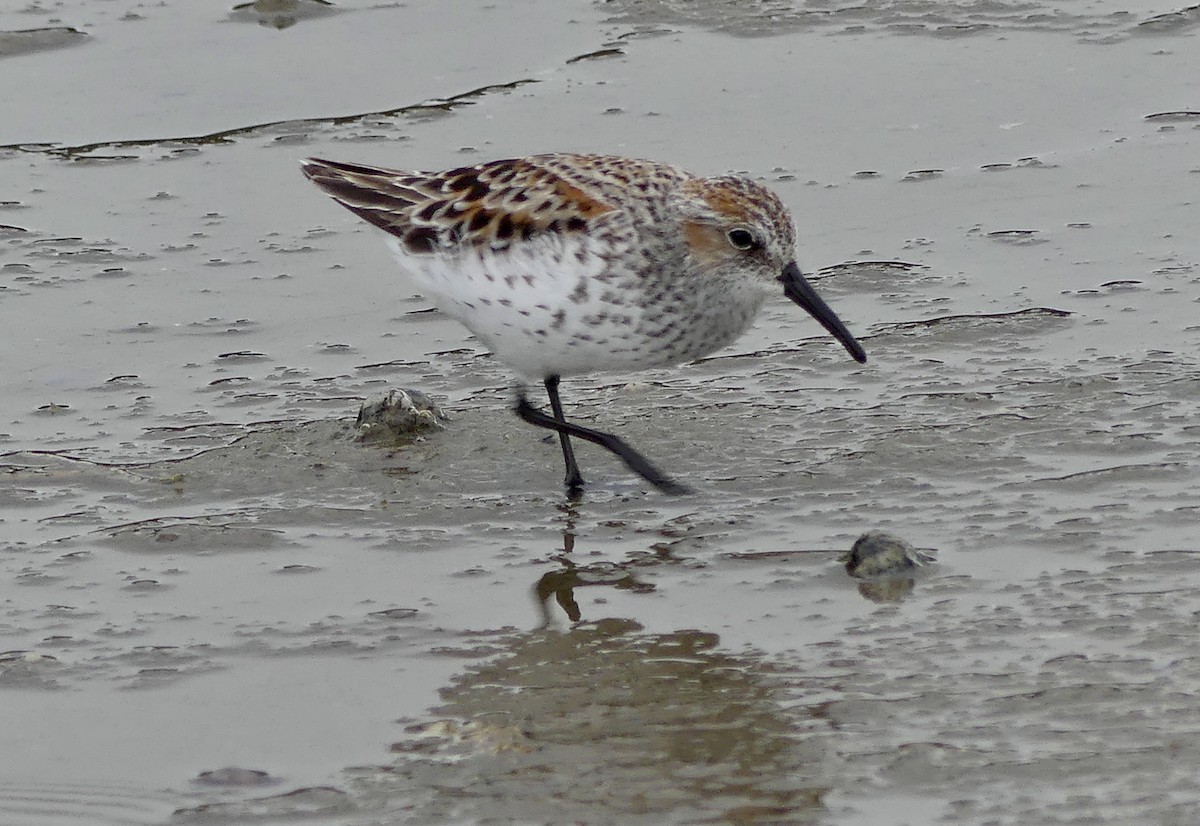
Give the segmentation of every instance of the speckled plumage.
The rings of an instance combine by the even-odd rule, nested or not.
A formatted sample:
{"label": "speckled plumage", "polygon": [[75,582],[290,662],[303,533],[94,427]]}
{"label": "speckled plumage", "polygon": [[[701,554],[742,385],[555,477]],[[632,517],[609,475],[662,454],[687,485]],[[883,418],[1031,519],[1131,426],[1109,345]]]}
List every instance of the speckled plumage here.
{"label": "speckled plumage", "polygon": [[[558,377],[597,371],[627,371],[692,361],[732,342],[749,327],[767,295],[782,291],[815,316],[860,361],[866,359],[856,341],[803,278],[794,262],[795,234],[791,216],[776,195],[754,181],[736,176],[698,177],[671,165],[612,156],[577,154],[548,154],[491,162],[434,173],[410,172],[315,159],[303,163],[304,174],[340,204],[383,231],[403,271],[442,311],[462,322],[500,359],[528,379],[544,379],[556,404]],[[564,436],[569,471],[573,461]]]}
{"label": "speckled plumage", "polygon": [[[472,330],[500,359],[528,378],[663,366],[693,360],[729,344],[747,328],[793,252],[794,232],[789,214],[775,194],[752,181],[736,177],[698,178],[670,165],[605,156],[557,154],[498,161],[436,173],[417,173],[314,160],[303,167],[312,181],[361,218],[384,230],[403,271],[444,311]],[[720,266],[736,249],[707,229],[727,225],[753,227],[766,241],[763,252],[779,261],[763,278]]]}

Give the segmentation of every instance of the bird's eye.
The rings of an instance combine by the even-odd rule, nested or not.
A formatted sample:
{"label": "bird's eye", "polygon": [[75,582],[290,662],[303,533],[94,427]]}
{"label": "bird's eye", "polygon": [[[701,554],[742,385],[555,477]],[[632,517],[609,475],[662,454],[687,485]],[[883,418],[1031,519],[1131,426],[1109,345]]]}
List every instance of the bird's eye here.
{"label": "bird's eye", "polygon": [[729,231],[727,237],[732,246],[739,250],[747,251],[756,248],[758,245],[754,235],[749,230],[742,228],[737,228]]}

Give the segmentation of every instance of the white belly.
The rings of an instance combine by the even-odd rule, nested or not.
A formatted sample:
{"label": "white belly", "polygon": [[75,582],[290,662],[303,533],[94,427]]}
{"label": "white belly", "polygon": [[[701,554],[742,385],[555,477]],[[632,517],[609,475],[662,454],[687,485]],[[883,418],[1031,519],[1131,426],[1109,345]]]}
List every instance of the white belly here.
{"label": "white belly", "polygon": [[412,255],[389,235],[388,242],[402,269],[440,310],[464,324],[502,361],[528,379],[596,372],[627,371],[676,364],[698,358],[730,343],[749,326],[765,295],[753,285],[708,284],[709,296],[684,287],[666,296],[645,291],[641,280],[632,272],[613,273],[613,265],[587,246],[596,243],[588,238],[566,244],[555,236],[500,252]]}

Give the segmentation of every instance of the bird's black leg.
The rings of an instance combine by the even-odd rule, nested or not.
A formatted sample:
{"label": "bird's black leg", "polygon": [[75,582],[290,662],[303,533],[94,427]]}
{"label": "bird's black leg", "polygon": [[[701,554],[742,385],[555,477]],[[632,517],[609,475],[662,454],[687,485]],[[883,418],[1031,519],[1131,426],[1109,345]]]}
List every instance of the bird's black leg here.
{"label": "bird's black leg", "polygon": [[[568,434],[560,429],[559,434],[565,467],[565,474],[564,483],[569,492],[576,492],[583,487],[584,481],[579,470]],[[549,397],[552,412],[556,421],[562,424],[566,424],[558,390],[560,379],[559,375],[549,375],[544,380],[544,385]]]}
{"label": "bird's black leg", "polygon": [[[596,444],[610,451],[623,461],[630,469],[664,493],[675,495],[690,493],[690,489],[667,476],[660,471],[643,456],[615,435],[586,428],[566,421],[562,416],[560,402],[556,411],[557,417],[551,417],[531,405],[526,397],[523,389],[519,389],[514,410],[521,419],[532,425],[556,431],[562,436],[565,445],[567,436],[573,436]],[[557,400],[557,377],[553,377],[554,390],[551,391],[551,381],[547,379],[547,390],[551,392],[552,407]],[[568,466],[568,485],[570,484],[573,456],[565,446],[564,453]],[[578,479],[578,470],[576,466],[575,474]]]}

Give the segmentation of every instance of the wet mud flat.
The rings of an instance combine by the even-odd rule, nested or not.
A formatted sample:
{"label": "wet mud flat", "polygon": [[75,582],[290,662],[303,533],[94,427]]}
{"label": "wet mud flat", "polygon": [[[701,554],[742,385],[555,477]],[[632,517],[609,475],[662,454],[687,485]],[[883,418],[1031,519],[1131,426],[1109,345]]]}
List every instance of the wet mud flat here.
{"label": "wet mud flat", "polygon": [[[471,49],[445,50],[446,13],[435,5],[126,10],[85,2],[47,12],[0,13],[0,37],[0,65],[13,74],[13,117],[1,125],[0,300],[6,392],[0,402],[0,725],[0,823],[865,823],[1194,822],[1198,814],[1195,619],[1200,607],[1200,358],[1196,184],[1200,109],[1194,11],[1171,6],[857,6],[631,3],[480,6],[455,35]],[[505,368],[393,277],[383,244],[301,181],[295,160],[305,154],[431,169],[546,149],[606,151],[670,160],[698,171],[738,170],[768,182],[798,215],[801,261],[871,357],[859,367],[782,299],[735,348],[678,370],[564,381],[564,402],[579,421],[619,434],[698,492],[682,499],[654,494],[602,450],[579,449],[589,488],[577,502],[561,493],[558,446],[514,419]],[[358,442],[355,411],[397,387],[428,392],[448,418],[407,445]],[[872,529],[935,553],[935,561],[885,584],[849,577],[840,556]],[[145,86],[102,97],[95,78],[177,53]],[[408,44],[385,81],[355,58],[396,43]]]}

